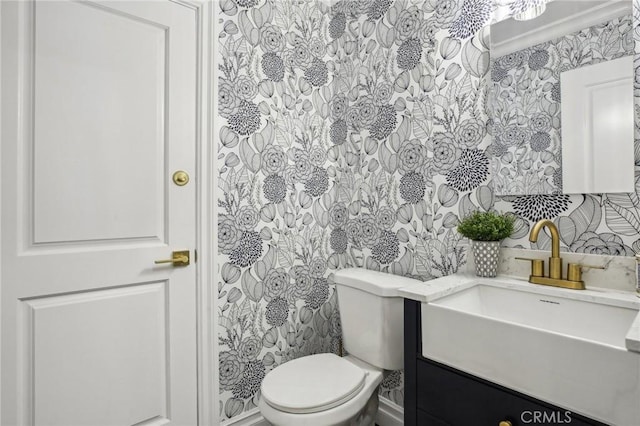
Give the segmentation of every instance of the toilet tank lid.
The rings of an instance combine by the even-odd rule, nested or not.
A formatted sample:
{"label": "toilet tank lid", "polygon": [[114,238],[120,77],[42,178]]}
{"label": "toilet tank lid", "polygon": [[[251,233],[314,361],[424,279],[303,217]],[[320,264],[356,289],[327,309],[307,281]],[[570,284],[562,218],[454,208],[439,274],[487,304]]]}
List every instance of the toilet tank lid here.
{"label": "toilet tank lid", "polygon": [[334,273],[334,279],[336,284],[358,289],[378,296],[387,297],[400,297],[398,290],[415,284],[420,281],[414,279],[376,271],[359,268],[349,268],[340,270]]}

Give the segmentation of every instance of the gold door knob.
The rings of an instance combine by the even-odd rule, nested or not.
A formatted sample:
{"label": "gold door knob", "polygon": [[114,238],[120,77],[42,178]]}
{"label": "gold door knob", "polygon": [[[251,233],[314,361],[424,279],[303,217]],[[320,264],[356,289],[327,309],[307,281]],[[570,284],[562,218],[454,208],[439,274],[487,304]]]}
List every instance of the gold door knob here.
{"label": "gold door knob", "polygon": [[186,185],[189,181],[189,176],[185,171],[179,170],[173,174],[172,178],[174,183],[178,186],[182,186]]}
{"label": "gold door knob", "polygon": [[511,422],[507,420],[504,420],[499,423],[499,426],[512,426],[512,423]]}
{"label": "gold door knob", "polygon": [[188,249],[183,251],[176,251],[172,252],[172,258],[170,259],[157,260],[153,263],[158,264],[165,264],[170,263],[174,266],[186,266],[190,264],[190,254]]}

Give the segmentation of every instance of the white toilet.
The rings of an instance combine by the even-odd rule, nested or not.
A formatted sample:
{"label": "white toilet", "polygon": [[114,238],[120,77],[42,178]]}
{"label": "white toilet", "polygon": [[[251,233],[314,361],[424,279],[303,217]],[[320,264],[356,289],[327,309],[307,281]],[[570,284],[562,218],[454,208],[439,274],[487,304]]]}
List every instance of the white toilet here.
{"label": "white toilet", "polygon": [[279,366],[267,374],[262,383],[260,400],[258,406],[265,419],[275,426],[288,426],[373,425],[378,407],[378,387],[386,371],[403,369],[403,300],[398,293],[398,289],[416,283],[412,280],[388,274],[362,269],[345,269],[334,273],[343,335],[343,344],[349,355],[342,358],[332,354],[317,354],[296,359]]}

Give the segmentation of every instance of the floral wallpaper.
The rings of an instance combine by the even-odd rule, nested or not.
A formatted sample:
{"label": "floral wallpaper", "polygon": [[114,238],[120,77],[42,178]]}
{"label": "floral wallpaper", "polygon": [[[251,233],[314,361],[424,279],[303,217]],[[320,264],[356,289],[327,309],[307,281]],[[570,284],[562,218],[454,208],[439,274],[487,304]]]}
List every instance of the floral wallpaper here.
{"label": "floral wallpaper", "polygon": [[[221,128],[217,142],[218,226],[218,290],[220,418],[221,423],[256,408],[261,380],[273,368],[289,360],[316,352],[339,352],[341,332],[332,272],[343,267],[363,267],[426,280],[454,273],[465,264],[467,244],[455,230],[460,218],[477,209],[511,211],[517,217],[517,230],[505,245],[530,247],[527,237],[531,223],[545,216],[554,219],[562,229],[564,250],[629,255],[640,242],[640,199],[634,194],[568,196],[559,194],[499,198],[494,195],[490,165],[492,153],[486,110],[489,71],[488,30],[482,28],[499,11],[486,0],[345,0],[330,3],[314,0],[219,0],[218,106]],[[403,373],[397,370],[383,380],[380,396],[403,405]],[[547,248],[550,243],[541,236],[536,247]]]}
{"label": "floral wallpaper", "polygon": [[491,74],[490,99],[488,103],[489,116],[492,120],[489,129],[494,139],[490,149],[492,157],[492,183],[496,193],[512,195],[562,193],[561,142],[561,101],[560,74],[566,71],[633,54],[634,47],[632,27],[632,16],[628,15],[534,46],[496,58],[491,58]]}

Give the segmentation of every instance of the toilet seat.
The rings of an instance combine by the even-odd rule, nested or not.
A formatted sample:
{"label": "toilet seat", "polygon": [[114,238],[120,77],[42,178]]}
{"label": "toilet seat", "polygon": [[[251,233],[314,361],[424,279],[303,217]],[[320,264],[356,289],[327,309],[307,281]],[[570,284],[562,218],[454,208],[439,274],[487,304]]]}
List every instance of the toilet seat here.
{"label": "toilet seat", "polygon": [[265,402],[274,408],[288,413],[301,414],[314,413],[330,409],[343,404],[351,399],[361,391],[364,386],[367,372],[350,362],[333,354],[317,354],[296,359],[281,365],[266,375],[261,386],[261,392]]}

